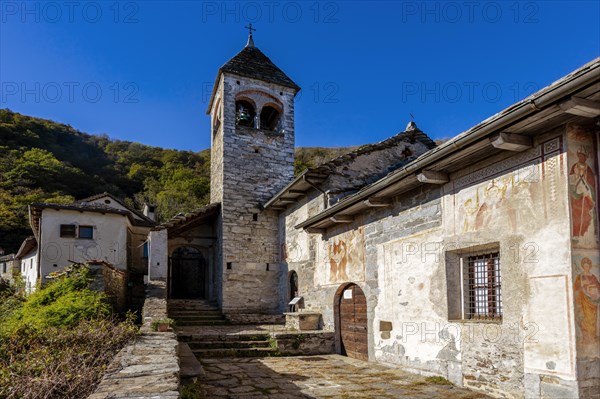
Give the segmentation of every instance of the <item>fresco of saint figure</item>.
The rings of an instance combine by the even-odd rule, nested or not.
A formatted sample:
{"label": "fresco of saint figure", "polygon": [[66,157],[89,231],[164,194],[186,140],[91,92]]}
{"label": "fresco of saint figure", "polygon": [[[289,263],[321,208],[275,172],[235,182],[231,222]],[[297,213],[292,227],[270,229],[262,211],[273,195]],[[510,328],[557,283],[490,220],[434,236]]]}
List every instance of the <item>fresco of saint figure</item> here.
{"label": "fresco of saint figure", "polygon": [[364,281],[364,227],[357,228],[343,233],[328,243],[327,264],[329,268],[328,277],[326,282],[327,284],[351,281]]}
{"label": "fresco of saint figure", "polygon": [[493,180],[487,186],[484,191],[484,201],[477,213],[475,220],[476,230],[484,228],[505,229],[515,230],[514,219],[514,213],[510,204],[504,197],[508,187],[506,184],[500,186]]}
{"label": "fresco of saint figure", "polygon": [[578,162],[572,166],[569,175],[570,179],[571,191],[572,225],[572,232],[574,237],[581,237],[585,236],[589,229],[593,235],[593,228],[592,223],[595,216],[596,196],[596,179],[593,170],[587,163],[588,155],[587,151],[582,147],[577,151]]}
{"label": "fresco of saint figure", "polygon": [[574,283],[574,296],[576,307],[576,320],[578,328],[581,334],[581,340],[584,345],[591,345],[595,346],[598,344],[599,330],[598,320],[600,303],[600,283],[595,275],[591,273],[592,265],[591,258],[585,257],[581,261],[581,266],[582,272],[576,276]]}

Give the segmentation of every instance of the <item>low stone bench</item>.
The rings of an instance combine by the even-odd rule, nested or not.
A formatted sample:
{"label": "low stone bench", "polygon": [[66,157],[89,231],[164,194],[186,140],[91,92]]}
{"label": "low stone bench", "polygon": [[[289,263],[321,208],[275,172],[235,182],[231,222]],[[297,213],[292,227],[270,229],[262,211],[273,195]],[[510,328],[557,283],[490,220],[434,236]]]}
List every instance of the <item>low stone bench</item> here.
{"label": "low stone bench", "polygon": [[187,343],[183,342],[179,342],[179,347],[180,375],[181,384],[185,385],[193,383],[197,380],[197,378],[205,375],[204,371],[201,365]]}

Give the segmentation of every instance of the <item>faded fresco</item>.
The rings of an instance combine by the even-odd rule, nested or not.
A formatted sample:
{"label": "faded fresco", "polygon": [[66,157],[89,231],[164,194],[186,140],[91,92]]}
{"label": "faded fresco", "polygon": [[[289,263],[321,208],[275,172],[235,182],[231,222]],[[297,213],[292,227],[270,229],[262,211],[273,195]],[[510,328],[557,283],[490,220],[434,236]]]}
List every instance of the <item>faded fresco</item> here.
{"label": "faded fresco", "polygon": [[324,285],[337,284],[351,281],[353,282],[364,281],[364,227],[362,226],[353,230],[349,230],[342,233],[325,241],[319,252],[319,262],[317,262],[317,271],[315,274],[315,284]]}
{"label": "faded fresco", "polygon": [[595,134],[576,127],[570,127],[567,133],[568,147],[569,192],[572,250],[573,276],[573,297],[575,308],[575,315],[577,338],[578,357],[600,357],[600,261],[598,237],[598,205],[597,200],[598,170],[596,162],[596,150],[594,140]]}
{"label": "faded fresco", "polygon": [[533,231],[553,217],[557,217],[558,212],[555,197],[562,163],[561,148],[561,139],[557,137],[540,144],[509,159],[500,161],[490,166],[473,172],[457,179],[453,182],[455,191],[456,228],[458,234],[488,230],[499,230],[512,233]]}
{"label": "faded fresco", "polygon": [[465,190],[457,195],[459,228],[462,228],[462,232],[474,232],[486,229],[499,229],[513,232],[531,226],[537,215],[535,205],[540,197],[539,188],[539,165],[531,165],[523,169],[512,172],[478,185],[469,190]]}
{"label": "faded fresco", "polygon": [[295,226],[302,221],[305,220],[308,216],[306,207],[302,207],[289,215],[285,218],[285,236],[281,239],[280,255],[281,261],[291,263],[305,261],[309,259],[309,241],[308,234],[302,230],[296,229]]}
{"label": "faded fresco", "polygon": [[573,245],[578,248],[597,248],[598,244],[597,207],[597,178],[593,137],[591,133],[574,128],[570,128],[568,134],[569,184],[571,212],[572,235]]}
{"label": "faded fresco", "polygon": [[595,357],[600,356],[600,264],[600,260],[597,251],[577,251],[573,256],[573,265],[575,273],[573,290],[574,294],[576,328],[578,338],[578,349],[580,356]]}

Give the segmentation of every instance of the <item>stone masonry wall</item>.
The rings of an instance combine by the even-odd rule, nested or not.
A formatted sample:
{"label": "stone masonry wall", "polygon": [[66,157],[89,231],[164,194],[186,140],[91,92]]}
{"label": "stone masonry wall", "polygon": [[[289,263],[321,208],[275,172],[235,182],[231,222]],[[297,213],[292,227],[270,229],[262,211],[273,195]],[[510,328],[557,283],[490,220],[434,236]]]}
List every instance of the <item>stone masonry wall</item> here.
{"label": "stone masonry wall", "polygon": [[[273,211],[261,211],[260,206],[293,179],[294,143],[294,94],[291,89],[251,79],[228,75],[224,75],[218,90],[223,111],[221,129],[213,141],[213,153],[217,152],[213,168],[219,173],[222,169],[222,178],[216,176],[212,183],[215,194],[210,197],[222,203],[220,242],[222,258],[220,263],[223,277],[222,308],[225,313],[275,313],[283,310],[277,290],[282,272],[279,265],[278,217]],[[250,96],[255,92],[265,93],[279,100],[283,105],[283,134],[238,126],[235,122],[235,97],[242,92]]]}
{"label": "stone masonry wall", "polygon": [[117,355],[109,366],[105,375],[96,390],[88,399],[133,398],[148,398],[179,399],[179,379],[180,371],[178,353],[178,343],[174,332],[153,332],[151,328],[152,321],[167,317],[166,288],[165,283],[150,283],[145,304],[143,310],[143,325],[141,329],[141,334],[124,347]]}
{"label": "stone masonry wall", "polygon": [[[355,283],[366,293],[368,311],[369,359],[387,363],[400,364],[419,373],[444,376],[456,384],[468,386],[498,397],[539,397],[554,392],[566,397],[578,397],[574,358],[572,300],[566,285],[571,269],[569,250],[569,220],[565,201],[567,184],[564,148],[564,129],[538,136],[533,148],[520,153],[504,152],[451,176],[451,182],[443,186],[425,185],[392,199],[392,206],[369,211],[355,218],[355,222],[330,229],[323,235],[298,232],[293,226],[311,216],[319,207],[319,196],[315,193],[287,211],[279,223],[286,228],[281,238],[285,241],[288,269],[297,271],[306,309],[322,313],[326,331],[334,329],[334,295],[347,280]],[[471,254],[495,252],[500,252],[501,288],[503,311],[501,321],[462,320],[460,261]],[[329,266],[334,245],[340,246],[343,241],[352,260],[348,262],[347,279],[334,276]]]}

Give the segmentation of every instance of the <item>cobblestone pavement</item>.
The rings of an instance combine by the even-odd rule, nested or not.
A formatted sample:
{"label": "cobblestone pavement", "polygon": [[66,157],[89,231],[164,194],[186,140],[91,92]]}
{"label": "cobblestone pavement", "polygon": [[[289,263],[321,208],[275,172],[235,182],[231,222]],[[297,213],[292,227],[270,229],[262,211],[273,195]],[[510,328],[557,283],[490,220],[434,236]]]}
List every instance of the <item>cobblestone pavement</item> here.
{"label": "cobblestone pavement", "polygon": [[488,397],[482,394],[449,385],[441,385],[427,381],[425,377],[382,365],[353,359],[338,355],[324,355],[307,357],[233,358],[205,359],[201,361],[206,373],[202,379],[207,398],[276,398],[280,399],[313,398],[412,398],[422,399],[445,398],[475,399]]}

